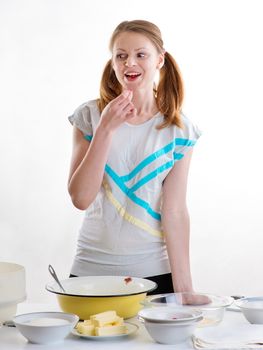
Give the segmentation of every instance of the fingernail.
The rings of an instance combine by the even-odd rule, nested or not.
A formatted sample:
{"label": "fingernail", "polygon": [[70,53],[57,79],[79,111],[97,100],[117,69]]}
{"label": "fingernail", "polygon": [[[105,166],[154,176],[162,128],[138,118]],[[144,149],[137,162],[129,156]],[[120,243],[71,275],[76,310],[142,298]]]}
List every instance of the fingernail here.
{"label": "fingernail", "polygon": [[124,90],[123,92],[123,96],[125,97],[129,97],[128,96],[130,93],[130,91],[128,90]]}

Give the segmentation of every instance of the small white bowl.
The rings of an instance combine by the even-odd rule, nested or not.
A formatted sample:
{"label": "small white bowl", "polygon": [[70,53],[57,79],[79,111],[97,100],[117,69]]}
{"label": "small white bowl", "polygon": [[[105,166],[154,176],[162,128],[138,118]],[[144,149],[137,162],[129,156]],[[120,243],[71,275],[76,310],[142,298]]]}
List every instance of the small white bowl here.
{"label": "small white bowl", "polygon": [[199,322],[203,319],[201,311],[182,310],[182,308],[163,307],[159,307],[149,308],[142,309],[138,314],[138,318],[144,325],[150,336],[157,342],[163,344],[178,344],[187,341],[192,335]]}
{"label": "small white bowl", "polygon": [[72,330],[75,326],[78,321],[79,321],[79,317],[73,314],[66,313],[60,312],[38,312],[34,313],[23,314],[16,316],[13,320],[17,328],[25,338],[26,338],[32,343],[43,344],[47,344],[59,342],[63,340]]}
{"label": "small white bowl", "polygon": [[150,336],[157,342],[163,344],[178,344],[186,341],[190,339],[193,334],[196,327],[197,327],[198,321],[175,323],[165,323],[151,322],[147,320],[139,319],[144,325]]}
{"label": "small white bowl", "polygon": [[138,318],[141,318],[150,322],[165,323],[185,323],[189,322],[191,323],[194,321],[199,321],[203,319],[201,311],[197,311],[195,310],[191,311],[190,309],[186,310],[181,308],[176,308],[168,306],[165,307],[159,306],[160,307],[146,308],[143,309],[138,312]]}
{"label": "small white bowl", "polygon": [[263,324],[263,296],[261,297],[247,297],[236,300],[235,303],[241,310],[243,314],[248,321],[253,324]]}

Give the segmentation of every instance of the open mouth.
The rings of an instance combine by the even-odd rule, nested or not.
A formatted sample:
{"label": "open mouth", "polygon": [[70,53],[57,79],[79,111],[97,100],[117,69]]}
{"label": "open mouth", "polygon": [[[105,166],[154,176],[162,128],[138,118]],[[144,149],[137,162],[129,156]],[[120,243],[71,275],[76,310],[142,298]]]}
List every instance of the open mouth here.
{"label": "open mouth", "polygon": [[125,76],[128,81],[133,81],[137,79],[137,78],[141,76],[141,75],[142,74],[133,72],[131,73],[126,73]]}

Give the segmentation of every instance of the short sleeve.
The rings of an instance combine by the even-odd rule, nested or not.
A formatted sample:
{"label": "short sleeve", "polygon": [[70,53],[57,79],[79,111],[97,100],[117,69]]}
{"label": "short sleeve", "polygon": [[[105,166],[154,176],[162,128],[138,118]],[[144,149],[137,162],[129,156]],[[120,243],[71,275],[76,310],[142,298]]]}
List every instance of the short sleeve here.
{"label": "short sleeve", "polygon": [[92,126],[90,108],[88,103],[84,103],[77,108],[72,115],[68,117],[68,119],[72,125],[76,126],[82,132],[84,136],[87,140],[91,141],[93,134],[93,130]]}
{"label": "short sleeve", "polygon": [[182,115],[183,128],[177,128],[176,133],[175,144],[174,155],[174,159],[177,160],[181,159],[184,155],[189,150],[194,146],[201,135],[202,133],[196,124],[193,123],[188,117],[183,114]]}

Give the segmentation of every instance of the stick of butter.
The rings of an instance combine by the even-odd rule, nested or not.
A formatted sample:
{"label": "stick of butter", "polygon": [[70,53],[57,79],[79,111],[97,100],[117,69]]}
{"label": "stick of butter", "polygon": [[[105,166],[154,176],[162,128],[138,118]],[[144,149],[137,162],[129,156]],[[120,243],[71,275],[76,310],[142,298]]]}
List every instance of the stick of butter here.
{"label": "stick of butter", "polygon": [[90,320],[92,321],[94,319],[109,318],[113,318],[117,316],[116,311],[106,311],[104,312],[103,312],[93,315],[90,316]]}
{"label": "stick of butter", "polygon": [[127,329],[125,325],[119,325],[115,326],[111,326],[99,327],[95,327],[95,335],[98,336],[116,335],[121,334],[125,334],[127,331]]}
{"label": "stick of butter", "polygon": [[84,325],[91,325],[92,323],[90,319],[88,320],[84,320]]}
{"label": "stick of butter", "polygon": [[77,327],[76,325],[77,330],[80,334],[89,335],[95,335],[95,326],[92,324],[85,324],[85,320],[84,322],[78,322]]}
{"label": "stick of butter", "polygon": [[94,319],[91,321],[94,326],[97,327],[111,326],[116,325],[122,325],[123,323],[123,318],[122,318],[118,316],[114,316],[116,317],[109,319],[111,318]]}
{"label": "stick of butter", "polygon": [[93,315],[90,316],[91,323],[94,324],[95,327],[102,327],[104,326],[113,324],[121,320],[120,319],[119,315],[118,317],[115,311],[107,311],[105,312],[104,312]]}

